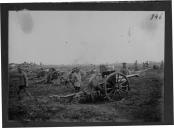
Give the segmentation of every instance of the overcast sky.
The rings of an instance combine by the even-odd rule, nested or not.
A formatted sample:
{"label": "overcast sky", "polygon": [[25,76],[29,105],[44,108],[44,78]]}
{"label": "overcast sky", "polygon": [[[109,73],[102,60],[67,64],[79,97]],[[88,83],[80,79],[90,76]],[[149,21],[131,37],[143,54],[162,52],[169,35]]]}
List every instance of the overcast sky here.
{"label": "overcast sky", "polygon": [[164,29],[165,13],[161,11],[158,12],[154,11],[30,11],[25,10],[21,11],[9,11],[9,63],[21,63],[25,61],[47,64],[98,64],[102,63],[125,62],[133,62],[137,59],[140,62],[148,60],[155,61],[160,61],[164,59]]}

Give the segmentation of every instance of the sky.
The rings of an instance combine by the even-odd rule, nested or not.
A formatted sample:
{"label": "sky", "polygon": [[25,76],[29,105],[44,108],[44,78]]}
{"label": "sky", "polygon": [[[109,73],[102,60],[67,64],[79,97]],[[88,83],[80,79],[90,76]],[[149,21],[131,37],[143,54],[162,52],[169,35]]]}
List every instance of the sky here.
{"label": "sky", "polygon": [[147,61],[159,61],[164,60],[164,41],[165,13],[162,11],[33,11],[24,10],[20,11],[9,11],[9,63],[14,63],[31,62],[47,64],[98,64],[105,63],[126,62],[130,63],[136,60],[140,62]]}

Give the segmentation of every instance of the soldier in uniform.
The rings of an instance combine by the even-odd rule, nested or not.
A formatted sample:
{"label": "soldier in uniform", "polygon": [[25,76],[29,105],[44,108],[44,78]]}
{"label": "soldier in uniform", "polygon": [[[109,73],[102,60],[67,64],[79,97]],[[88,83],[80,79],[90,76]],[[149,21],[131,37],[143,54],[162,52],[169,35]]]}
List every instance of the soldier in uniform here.
{"label": "soldier in uniform", "polygon": [[71,75],[72,79],[73,82],[72,83],[74,87],[76,92],[79,92],[80,91],[81,83],[81,78],[80,69],[78,68],[74,68],[72,72],[72,77]]}
{"label": "soldier in uniform", "polygon": [[20,95],[23,90],[24,92],[25,93],[30,96],[30,95],[26,90],[26,89],[28,86],[28,79],[26,73],[23,71],[22,70],[19,66],[18,68],[18,74],[19,72],[21,79],[20,77],[20,82],[19,89],[17,93],[19,96],[19,98],[21,98]]}
{"label": "soldier in uniform", "polygon": [[20,67],[17,67],[17,71],[10,72],[9,77],[10,75],[9,79],[10,77],[10,88],[11,90],[9,91],[13,91],[13,89],[17,89],[15,90],[18,98],[21,99],[21,93],[22,91],[29,96],[31,96],[26,90],[26,89],[28,86],[28,79],[26,73],[23,71],[22,70]]}
{"label": "soldier in uniform", "polygon": [[123,66],[120,71],[122,73],[125,75],[129,75],[129,70],[127,68],[126,63],[122,63]]}
{"label": "soldier in uniform", "polygon": [[54,77],[53,73],[54,74],[56,70],[53,68],[51,68],[50,67],[49,72],[46,79],[46,83],[51,83],[52,79],[53,81],[53,75]]}

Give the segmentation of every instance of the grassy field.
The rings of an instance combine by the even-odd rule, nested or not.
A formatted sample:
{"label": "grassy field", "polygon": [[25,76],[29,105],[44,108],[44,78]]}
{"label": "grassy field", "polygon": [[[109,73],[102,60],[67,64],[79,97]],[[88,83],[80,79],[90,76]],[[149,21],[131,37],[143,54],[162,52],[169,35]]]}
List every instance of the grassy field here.
{"label": "grassy field", "polygon": [[[157,122],[162,120],[163,98],[163,86],[164,74],[162,69],[154,70],[152,69],[147,71],[139,78],[134,78],[130,79],[130,87],[131,89],[127,97],[118,102],[99,101],[95,103],[73,103],[69,102],[65,103],[61,103],[55,99],[48,98],[52,95],[62,95],[72,93],[74,92],[74,88],[71,85],[67,86],[54,86],[50,84],[31,84],[28,88],[28,90],[34,98],[30,98],[26,96],[18,103],[11,101],[10,106],[9,112],[9,116],[11,120],[27,121],[46,121],[69,122],[104,122],[102,121],[111,122]],[[83,80],[82,88],[86,87],[88,82]]]}

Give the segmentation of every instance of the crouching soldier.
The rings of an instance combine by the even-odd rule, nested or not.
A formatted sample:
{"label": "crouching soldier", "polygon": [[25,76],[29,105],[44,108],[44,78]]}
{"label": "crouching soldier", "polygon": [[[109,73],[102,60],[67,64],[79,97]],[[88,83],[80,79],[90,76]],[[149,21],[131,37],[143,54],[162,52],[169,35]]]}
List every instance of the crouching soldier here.
{"label": "crouching soldier", "polygon": [[58,72],[57,74],[56,69],[52,68],[51,69],[50,67],[49,72],[46,79],[46,83],[52,83],[52,80],[57,79],[58,75]]}
{"label": "crouching soldier", "polygon": [[74,87],[76,92],[79,92],[80,91],[81,83],[81,78],[80,69],[78,68],[74,68],[72,72],[72,77],[71,75],[72,79],[72,83]]}

